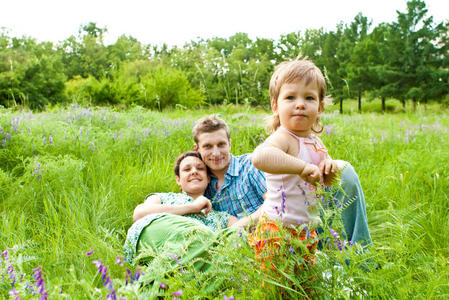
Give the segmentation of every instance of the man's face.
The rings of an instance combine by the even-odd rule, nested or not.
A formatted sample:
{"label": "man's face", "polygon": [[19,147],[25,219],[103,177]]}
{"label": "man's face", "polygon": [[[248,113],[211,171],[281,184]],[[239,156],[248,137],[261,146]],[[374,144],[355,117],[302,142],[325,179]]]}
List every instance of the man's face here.
{"label": "man's face", "polygon": [[213,173],[226,172],[231,160],[230,150],[231,148],[231,143],[227,136],[225,129],[221,129],[216,131],[208,133],[201,133],[198,137],[198,144],[195,145],[195,149],[200,153],[203,160]]}

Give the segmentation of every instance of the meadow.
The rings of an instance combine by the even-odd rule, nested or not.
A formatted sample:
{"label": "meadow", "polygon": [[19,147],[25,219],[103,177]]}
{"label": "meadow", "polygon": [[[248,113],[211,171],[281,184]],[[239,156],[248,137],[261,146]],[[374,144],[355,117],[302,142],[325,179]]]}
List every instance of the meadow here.
{"label": "meadow", "polygon": [[[33,299],[37,298],[62,299],[137,299],[162,298],[275,299],[289,294],[293,299],[303,292],[288,287],[301,285],[301,280],[284,276],[262,284],[263,276],[254,262],[252,251],[245,243],[244,236],[225,241],[217,249],[212,262],[219,267],[206,274],[201,274],[186,265],[183,273],[174,271],[167,274],[156,267],[139,267],[123,262],[122,248],[134,209],[151,192],[178,191],[173,174],[173,163],[178,154],[192,148],[191,128],[198,118],[211,113],[218,113],[230,124],[232,135],[232,153],[236,155],[251,152],[266,136],[264,124],[268,111],[249,107],[231,105],[194,110],[174,109],[162,113],[135,107],[124,110],[72,105],[68,107],[54,107],[39,113],[26,110],[0,109],[0,295],[4,299]],[[332,107],[321,117],[326,128],[321,137],[334,158],[350,161],[358,173],[365,193],[368,219],[373,242],[372,247],[362,253],[358,247],[346,247],[343,252],[330,244],[317,254],[318,262],[313,271],[315,276],[311,287],[313,298],[332,299],[357,298],[406,299],[449,298],[449,150],[449,111],[438,107],[418,107],[415,111],[401,112],[391,106],[387,114],[372,112],[356,114],[348,103],[348,114],[338,114]],[[149,284],[144,278],[149,275],[161,274],[157,284]],[[277,293],[283,286],[286,291],[282,294]]]}

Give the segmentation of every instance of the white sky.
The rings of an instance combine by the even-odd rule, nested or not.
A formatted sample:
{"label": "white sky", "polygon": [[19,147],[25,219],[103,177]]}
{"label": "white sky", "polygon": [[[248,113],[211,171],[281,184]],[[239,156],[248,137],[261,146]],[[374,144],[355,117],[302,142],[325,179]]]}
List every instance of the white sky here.
{"label": "white sky", "polygon": [[[41,41],[57,42],[66,39],[71,35],[77,35],[80,25],[95,22],[98,26],[107,28],[105,39],[106,44],[114,43],[121,34],[131,35],[144,44],[156,44],[181,45],[196,38],[228,37],[238,32],[247,32],[252,39],[259,37],[278,39],[280,35],[300,30],[322,28],[333,31],[339,21],[349,24],[360,11],[375,25],[382,22],[391,22],[396,20],[396,10],[406,12],[406,0],[400,0],[261,0],[128,0],[124,1],[108,0],[0,0],[0,28],[5,27],[9,36],[29,36]],[[449,19],[449,0],[427,0],[428,16],[432,15],[437,23]]]}

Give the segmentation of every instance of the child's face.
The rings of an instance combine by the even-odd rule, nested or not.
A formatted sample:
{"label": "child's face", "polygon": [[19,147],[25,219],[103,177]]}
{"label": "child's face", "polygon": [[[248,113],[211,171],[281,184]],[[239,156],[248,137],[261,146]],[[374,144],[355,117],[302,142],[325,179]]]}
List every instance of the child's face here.
{"label": "child's face", "polygon": [[206,166],[202,160],[196,157],[192,156],[188,156],[184,158],[180,164],[179,172],[179,176],[176,176],[176,181],[183,191],[190,195],[202,195],[206,189],[209,182],[209,179]]}
{"label": "child's face", "polygon": [[303,80],[297,82],[284,84],[281,86],[279,96],[276,103],[272,103],[272,108],[273,112],[278,112],[280,120],[280,124],[289,130],[294,132],[297,136],[304,137],[308,136],[311,132],[312,128],[323,109],[323,104],[319,99],[319,90],[317,84],[314,82],[310,82],[307,86]]}

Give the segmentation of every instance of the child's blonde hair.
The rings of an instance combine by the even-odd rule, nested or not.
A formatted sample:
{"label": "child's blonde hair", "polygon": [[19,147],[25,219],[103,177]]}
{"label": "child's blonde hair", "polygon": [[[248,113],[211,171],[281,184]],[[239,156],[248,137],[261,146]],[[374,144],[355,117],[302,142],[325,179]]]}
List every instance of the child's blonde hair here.
{"label": "child's blonde hair", "polygon": [[[291,61],[283,62],[276,66],[273,74],[271,78],[269,86],[271,106],[273,107],[273,104],[277,103],[281,87],[284,84],[292,83],[304,80],[306,85],[312,82],[317,84],[319,92],[319,103],[324,106],[324,101],[326,94],[326,81],[321,71],[312,61],[305,59],[298,59]],[[270,118],[268,125],[268,129],[272,134],[280,125],[280,121],[278,113],[274,113]],[[316,133],[321,133],[323,130],[323,126],[320,121],[319,116],[312,127],[312,131]]]}

